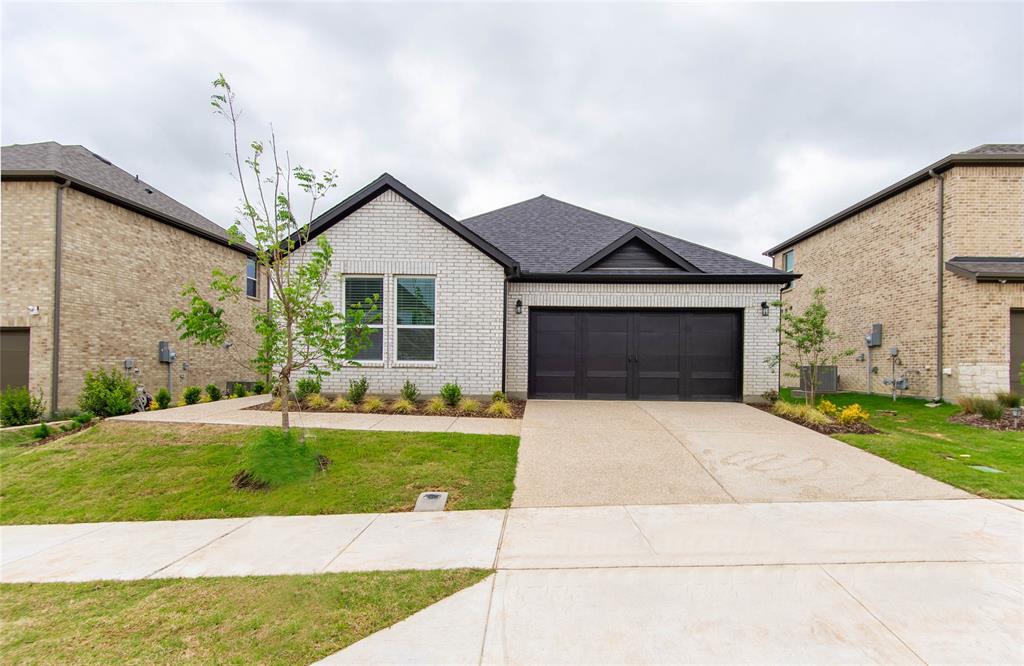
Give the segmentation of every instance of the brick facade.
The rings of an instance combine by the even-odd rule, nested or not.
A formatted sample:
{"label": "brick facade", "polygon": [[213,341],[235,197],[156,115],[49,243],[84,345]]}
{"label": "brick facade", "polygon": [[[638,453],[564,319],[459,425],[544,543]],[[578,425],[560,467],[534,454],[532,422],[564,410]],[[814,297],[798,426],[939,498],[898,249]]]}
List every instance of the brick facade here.
{"label": "brick facade", "polygon": [[[881,393],[889,391],[881,382],[892,374],[887,349],[899,348],[896,376],[906,376],[911,386],[906,394],[930,398],[936,395],[937,212],[936,181],[932,178],[795,244],[795,272],[804,276],[782,294],[785,301],[799,309],[805,307],[815,286],[825,286],[831,325],[841,336],[836,348],[850,348],[867,355],[864,337],[873,323],[883,324],[882,347],[874,349],[871,364],[854,356],[839,363],[841,389],[860,391],[872,390]],[[944,307],[943,399],[953,400],[962,395],[990,396],[1011,387],[1009,364],[1010,309],[1024,308],[1024,284],[978,283],[943,269]],[[1024,256],[1024,167],[958,165],[944,173],[944,259],[960,256]],[[774,256],[775,267],[781,268],[786,247]]]}
{"label": "brick facade", "polygon": [[[773,308],[769,317],[761,316],[761,303],[775,301],[779,295],[779,285],[761,284],[605,284],[583,283],[536,283],[510,282],[507,303],[507,361],[506,386],[510,395],[524,397],[527,391],[529,307],[630,308],[726,308],[743,310],[743,400],[756,401],[765,390],[778,388],[778,372],[767,365],[764,360],[777,351],[778,311]],[[516,300],[523,300],[522,314],[515,314]]]}
{"label": "brick facade", "polygon": [[[324,231],[334,253],[333,277],[328,295],[339,308],[343,302],[341,275],[383,275],[383,362],[362,361],[360,367],[349,367],[333,373],[322,382],[322,389],[329,392],[345,392],[351,379],[367,376],[372,394],[396,394],[407,379],[414,382],[424,394],[436,394],[445,382],[458,382],[466,395],[487,396],[502,386],[502,305],[504,294],[504,268],[389,189]],[[431,276],[435,278],[435,361],[431,363],[397,362],[395,351],[395,276]],[[310,250],[308,245],[298,251],[299,260]]]}
{"label": "brick facade", "polygon": [[[191,280],[203,290],[215,268],[244,275],[246,260],[244,253],[138,214],[70,187],[63,193],[59,408],[74,408],[86,372],[99,367],[123,369],[125,359],[133,359],[139,380],[152,392],[168,385],[168,365],[157,362],[157,343],[166,339],[177,353],[170,380],[176,397],[184,385],[218,384],[257,379],[246,366],[245,336],[251,337],[251,308],[263,307],[264,285],[260,286],[260,298],[225,304],[228,319],[237,332],[231,350],[200,347],[180,341],[169,316],[172,309],[186,305],[179,292]],[[40,314],[27,320],[31,330],[30,385],[50,402],[52,299],[56,185],[50,182],[3,182],[2,260],[4,277],[0,297],[4,326],[20,326],[30,300],[40,307]]]}

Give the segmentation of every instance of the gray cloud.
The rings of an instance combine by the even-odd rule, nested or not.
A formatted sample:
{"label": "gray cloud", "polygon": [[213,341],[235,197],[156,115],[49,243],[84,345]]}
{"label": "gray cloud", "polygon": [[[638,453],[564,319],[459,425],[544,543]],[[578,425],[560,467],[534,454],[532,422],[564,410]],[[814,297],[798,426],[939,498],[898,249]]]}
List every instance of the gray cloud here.
{"label": "gray cloud", "polygon": [[785,237],[949,153],[987,142],[1020,142],[1024,134],[1024,4],[623,5],[455,4],[228,4],[5,5],[3,10],[3,143],[51,140],[85,145],[220,223],[229,225],[238,194],[230,176],[228,127],[208,111],[209,83],[219,70],[229,76],[243,101],[246,131],[261,137],[272,120],[281,142],[307,166],[337,168],[343,177],[336,199],[387,170],[459,218],[543,193],[750,258]]}

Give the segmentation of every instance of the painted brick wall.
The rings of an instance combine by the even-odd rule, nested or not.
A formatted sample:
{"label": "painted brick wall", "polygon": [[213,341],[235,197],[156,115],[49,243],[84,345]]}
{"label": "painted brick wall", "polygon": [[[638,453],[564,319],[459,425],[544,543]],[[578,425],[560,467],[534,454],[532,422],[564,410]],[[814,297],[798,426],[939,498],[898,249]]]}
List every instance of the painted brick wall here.
{"label": "painted brick wall", "polygon": [[[936,183],[930,179],[795,245],[795,271],[803,275],[782,297],[798,309],[805,307],[815,286],[825,286],[832,327],[841,335],[837,347],[867,351],[862,339],[872,323],[883,323],[883,347],[874,350],[872,391],[887,392],[881,381],[892,373],[886,350],[894,346],[899,349],[898,375],[905,373],[910,381],[909,395],[932,397],[936,394]],[[979,284],[944,270],[944,366],[953,373],[943,379],[943,397],[951,401],[961,395],[989,395],[1009,387],[1009,309],[1024,308],[1024,284]],[[945,173],[945,219],[944,252],[946,259],[956,256],[1024,256],[1024,169],[1018,167],[958,166]],[[841,388],[863,392],[868,387],[868,364],[850,357],[840,362]],[[775,256],[775,267],[782,268],[783,252]]]}
{"label": "painted brick wall", "polygon": [[[508,284],[507,339],[507,371],[506,384],[509,394],[524,397],[527,390],[528,358],[529,307],[631,308],[743,308],[743,394],[745,400],[756,400],[766,390],[778,387],[778,374],[763,361],[777,351],[777,311],[773,308],[770,317],[761,316],[761,302],[777,300],[779,293],[779,285],[679,284],[651,284],[647,285],[513,282]],[[523,300],[523,314],[515,314],[515,302]]]}
{"label": "painted brick wall", "polygon": [[[331,374],[322,385],[324,392],[344,392],[351,379],[364,375],[369,379],[371,393],[396,394],[407,379],[415,382],[424,394],[434,394],[448,381],[458,382],[466,394],[488,396],[501,386],[502,340],[503,268],[394,192],[388,190],[324,232],[334,251],[334,276],[328,296],[340,308],[343,302],[341,275],[384,275],[384,362],[366,362]],[[434,276],[436,280],[435,362],[427,364],[404,363],[395,360],[395,276]],[[308,246],[298,252],[300,258],[308,252]]]}
{"label": "painted brick wall", "polygon": [[[2,209],[0,213],[0,327],[30,328],[29,387],[34,394],[41,394],[49,406],[51,393],[53,287],[56,184],[49,182],[20,182],[4,181],[2,185]],[[29,315],[29,306],[38,306],[38,315]]]}

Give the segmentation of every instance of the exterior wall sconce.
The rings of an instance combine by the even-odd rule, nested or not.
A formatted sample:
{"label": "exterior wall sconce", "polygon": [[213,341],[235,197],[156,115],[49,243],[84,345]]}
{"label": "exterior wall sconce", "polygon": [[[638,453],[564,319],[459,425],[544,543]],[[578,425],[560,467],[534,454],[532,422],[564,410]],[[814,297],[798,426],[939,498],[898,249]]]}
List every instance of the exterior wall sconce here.
{"label": "exterior wall sconce", "polygon": [[762,301],[761,306],[761,313],[763,317],[769,316],[770,312],[770,307],[768,301]]}
{"label": "exterior wall sconce", "polygon": [[517,300],[515,304],[515,311],[517,315],[522,314],[523,307],[523,303],[521,299],[517,299]]}

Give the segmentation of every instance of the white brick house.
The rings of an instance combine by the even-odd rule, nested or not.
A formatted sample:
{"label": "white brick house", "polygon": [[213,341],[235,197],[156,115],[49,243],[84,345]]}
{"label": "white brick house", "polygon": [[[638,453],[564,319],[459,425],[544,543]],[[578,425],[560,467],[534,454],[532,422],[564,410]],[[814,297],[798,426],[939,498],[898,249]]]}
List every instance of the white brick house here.
{"label": "white brick house", "polygon": [[366,375],[373,393],[395,394],[408,378],[426,394],[436,393],[445,382],[457,382],[466,394],[486,396],[499,389],[517,397],[615,399],[756,400],[764,390],[778,387],[778,374],[763,363],[777,348],[777,312],[767,307],[793,275],[620,221],[543,196],[458,222],[386,173],[312,222],[309,237],[325,236],[334,250],[335,271],[343,274],[327,296],[340,305],[378,294],[380,318],[374,322],[373,344],[360,354],[359,364],[325,378],[324,391],[343,392],[351,380]]}

